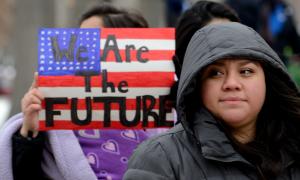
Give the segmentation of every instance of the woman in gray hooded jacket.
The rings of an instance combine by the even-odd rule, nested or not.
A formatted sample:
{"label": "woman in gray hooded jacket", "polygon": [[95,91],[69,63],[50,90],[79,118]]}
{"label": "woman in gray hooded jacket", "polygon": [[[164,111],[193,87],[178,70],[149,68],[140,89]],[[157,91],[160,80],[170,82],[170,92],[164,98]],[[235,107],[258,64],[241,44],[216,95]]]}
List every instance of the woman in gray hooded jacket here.
{"label": "woman in gray hooded jacket", "polygon": [[300,179],[300,97],[298,89],[288,74],[283,63],[278,56],[254,30],[238,23],[209,24],[195,33],[188,46],[184,59],[177,95],[177,109],[179,124],[167,132],[149,140],[140,145],[129,161],[128,169],[123,179],[128,180],[142,179],[147,180],[163,180],[174,179],[178,180],[221,179],[236,180],[259,179]]}

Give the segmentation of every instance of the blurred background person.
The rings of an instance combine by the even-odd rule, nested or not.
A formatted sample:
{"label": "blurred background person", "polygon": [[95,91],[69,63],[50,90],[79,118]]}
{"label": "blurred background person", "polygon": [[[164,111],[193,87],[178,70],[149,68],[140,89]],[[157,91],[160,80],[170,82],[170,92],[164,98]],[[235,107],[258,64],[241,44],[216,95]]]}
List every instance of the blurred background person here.
{"label": "blurred background person", "polygon": [[[297,29],[294,9],[295,11],[296,7],[293,9],[287,1],[281,0],[250,0],[252,1],[244,0],[226,0],[226,3],[236,10],[239,15],[241,19],[241,23],[249,26],[256,30],[278,54],[284,63],[288,68],[289,72],[298,85],[299,87],[300,83],[300,37]],[[289,1],[290,4],[293,1]]]}
{"label": "blurred background person", "polygon": [[280,56],[283,60],[285,64],[289,64],[289,59],[293,56],[295,58],[299,58],[300,48],[300,38],[296,28],[295,22],[292,9],[282,0],[264,0],[262,6],[261,13],[261,17],[262,22],[259,31],[263,37]]}
{"label": "blurred background person", "polygon": [[242,24],[244,24],[251,27],[256,30],[258,30],[260,22],[260,18],[261,8],[263,0],[225,0],[226,5],[227,4],[236,11],[240,18]]}

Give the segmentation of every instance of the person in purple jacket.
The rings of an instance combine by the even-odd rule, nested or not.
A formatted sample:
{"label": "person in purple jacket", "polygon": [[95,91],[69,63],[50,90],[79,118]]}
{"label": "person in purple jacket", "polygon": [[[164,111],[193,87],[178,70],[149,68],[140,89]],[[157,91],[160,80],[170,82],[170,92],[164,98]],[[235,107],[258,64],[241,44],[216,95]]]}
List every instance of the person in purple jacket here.
{"label": "person in purple jacket", "polygon": [[[12,162],[0,163],[4,167],[0,167],[0,179],[68,179],[72,180],[77,179],[121,179],[127,167],[127,162],[133,151],[137,146],[141,142],[150,136],[153,132],[150,133],[144,130],[88,130],[70,131],[72,130],[41,132],[38,131],[38,113],[41,109],[41,103],[43,99],[43,94],[39,91],[35,80],[31,87],[24,96],[21,103],[23,114],[13,117],[5,126],[2,130],[0,136],[4,140],[0,144],[8,148],[0,152],[12,155]],[[132,13],[119,9],[107,4],[95,7],[83,14],[80,21],[80,28],[101,28],[106,27],[113,28],[124,27],[145,28],[149,26],[146,21],[140,14]],[[12,149],[9,143],[12,136]],[[11,164],[13,170],[8,169]],[[11,161],[8,157],[5,161]]]}

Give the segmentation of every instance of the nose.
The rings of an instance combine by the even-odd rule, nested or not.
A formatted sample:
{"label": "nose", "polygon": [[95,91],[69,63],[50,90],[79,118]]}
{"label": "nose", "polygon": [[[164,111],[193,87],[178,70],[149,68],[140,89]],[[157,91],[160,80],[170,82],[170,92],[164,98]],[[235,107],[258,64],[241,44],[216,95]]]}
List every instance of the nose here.
{"label": "nose", "polygon": [[230,73],[226,75],[224,79],[223,86],[222,84],[222,88],[224,91],[233,90],[241,90],[242,86],[242,85],[238,76],[239,75],[237,75],[233,73]]}

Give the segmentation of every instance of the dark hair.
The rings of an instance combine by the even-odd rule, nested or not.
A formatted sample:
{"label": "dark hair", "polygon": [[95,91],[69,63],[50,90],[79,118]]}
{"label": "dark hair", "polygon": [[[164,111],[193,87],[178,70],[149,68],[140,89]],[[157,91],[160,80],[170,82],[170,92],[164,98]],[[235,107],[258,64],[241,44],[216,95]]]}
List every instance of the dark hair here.
{"label": "dark hair", "polygon": [[230,133],[229,129],[224,126],[225,131],[227,135],[232,142],[237,151],[241,153],[245,158],[258,168],[257,171],[259,178],[263,180],[272,179],[276,179],[280,174],[284,168],[284,163],[286,160],[286,155],[289,154],[296,163],[300,162],[300,118],[300,99],[299,92],[293,86],[288,79],[288,77],[281,77],[282,73],[278,70],[267,65],[263,65],[264,69],[267,89],[265,102],[259,115],[257,120],[255,137],[253,141],[246,144],[242,144],[236,141]]}
{"label": "dark hair", "polygon": [[134,27],[141,28],[147,28],[148,24],[146,20],[141,15],[137,13],[129,12],[123,9],[119,9],[109,4],[105,3],[102,4],[92,8],[86,12],[82,15],[79,22],[80,24],[85,20],[91,17],[96,16],[102,18],[105,27],[110,28],[115,28],[119,27],[126,28]]}
{"label": "dark hair", "polygon": [[[175,71],[178,78],[180,78],[180,75],[184,58],[185,53],[189,42],[195,32],[203,27],[208,23],[215,18],[224,18],[229,20],[233,22],[240,22],[239,18],[235,12],[231,8],[224,4],[215,2],[205,1],[199,1],[181,15],[176,26],[176,36],[175,34],[176,41],[176,45],[175,56],[173,56],[173,60],[175,67]],[[176,101],[177,91],[178,85],[178,81],[172,86],[169,98],[173,102],[173,107],[175,107]]]}
{"label": "dark hair", "polygon": [[179,20],[176,26],[176,48],[174,60],[176,70],[176,74],[178,78],[180,77],[181,69],[186,49],[190,40],[196,31],[204,27],[208,23],[215,18],[224,18],[229,20],[233,22],[240,22],[239,18],[235,12],[229,7],[227,5],[215,2],[205,1],[199,1],[193,5],[190,9],[186,10],[179,18]]}

